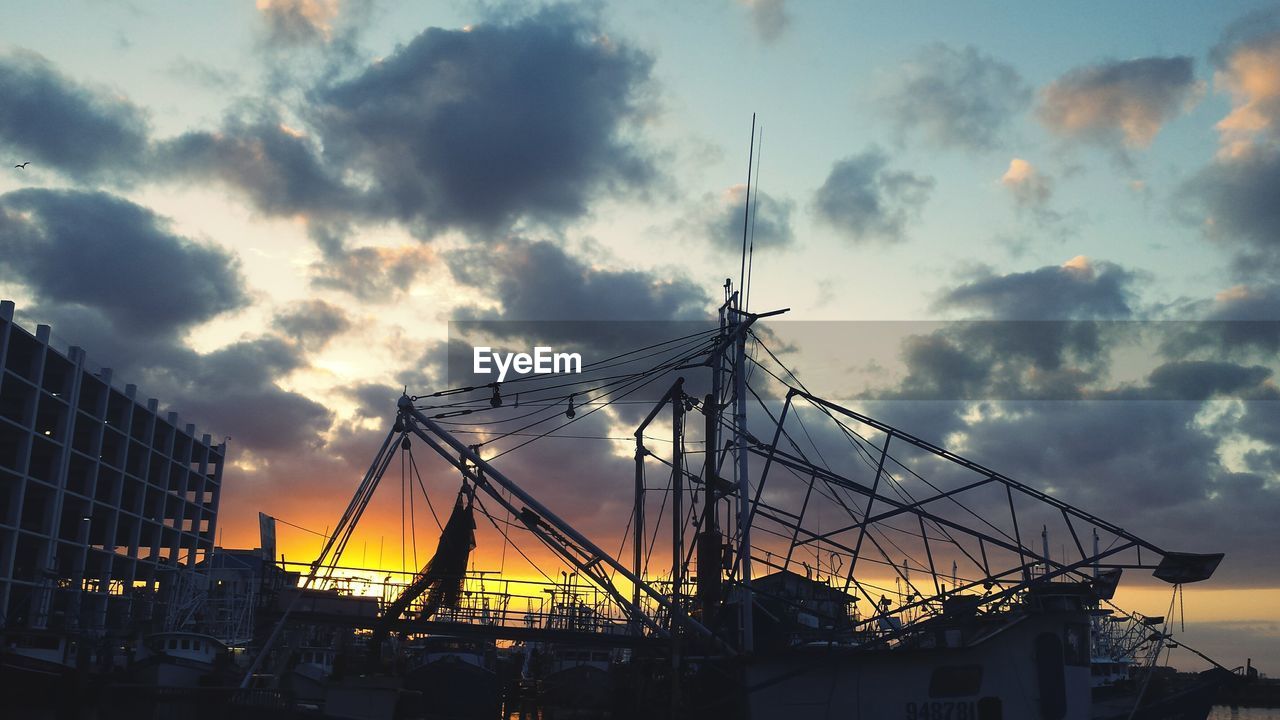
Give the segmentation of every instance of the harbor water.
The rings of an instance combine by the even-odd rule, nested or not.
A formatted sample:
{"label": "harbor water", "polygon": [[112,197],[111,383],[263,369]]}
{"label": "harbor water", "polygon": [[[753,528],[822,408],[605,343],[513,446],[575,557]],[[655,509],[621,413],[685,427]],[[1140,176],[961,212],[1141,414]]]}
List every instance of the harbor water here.
{"label": "harbor water", "polygon": [[1208,720],[1280,720],[1280,708],[1235,708],[1224,706],[1215,706],[1209,716]]}

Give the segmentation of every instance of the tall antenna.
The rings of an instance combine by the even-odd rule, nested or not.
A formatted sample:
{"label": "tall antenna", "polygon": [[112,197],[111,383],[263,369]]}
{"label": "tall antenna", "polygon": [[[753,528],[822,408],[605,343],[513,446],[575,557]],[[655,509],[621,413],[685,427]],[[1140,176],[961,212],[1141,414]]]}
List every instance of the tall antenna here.
{"label": "tall antenna", "polygon": [[[748,236],[750,212],[751,182],[754,163],[755,125],[757,115],[753,112],[751,130],[751,140],[749,148],[749,158],[747,179],[746,198],[744,204],[744,222],[743,239],[740,274],[739,291],[741,293],[745,282]],[[742,307],[740,295],[739,309]]]}
{"label": "tall antenna", "polygon": [[756,194],[752,201],[750,231],[750,240],[746,278],[746,283],[743,289],[744,293],[743,306],[744,311],[749,308],[749,299],[752,280],[754,242],[754,233],[758,217],[759,187],[759,178],[763,144],[763,125],[759,131],[759,143],[761,147],[761,155],[755,158],[755,176]]}

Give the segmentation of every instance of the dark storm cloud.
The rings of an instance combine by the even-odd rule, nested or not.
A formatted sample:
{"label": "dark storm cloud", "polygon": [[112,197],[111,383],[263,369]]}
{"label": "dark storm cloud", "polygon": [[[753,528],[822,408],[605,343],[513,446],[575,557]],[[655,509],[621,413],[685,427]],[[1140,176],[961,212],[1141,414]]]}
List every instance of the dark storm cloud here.
{"label": "dark storm cloud", "polygon": [[1274,371],[1261,365],[1244,366],[1228,362],[1200,360],[1172,362],[1162,365],[1151,372],[1148,379],[1153,395],[1181,399],[1203,400],[1219,395],[1232,395],[1259,389],[1263,382],[1269,379]]}
{"label": "dark storm cloud", "polygon": [[1197,329],[1206,332],[1225,350],[1241,349],[1273,354],[1280,351],[1280,285],[1265,284],[1253,287],[1241,286],[1220,294],[1216,299],[1214,309],[1210,316],[1211,322],[1205,323]]}
{"label": "dark storm cloud", "polygon": [[1181,199],[1190,207],[1200,211],[1196,219],[1202,221],[1207,235],[1236,254],[1236,269],[1243,277],[1263,273],[1271,277],[1280,267],[1280,202],[1275,201],[1280,191],[1280,149],[1259,146],[1242,152],[1235,156],[1218,159],[1200,171],[1182,190]]}
{"label": "dark storm cloud", "polygon": [[[1280,402],[1255,402],[1250,404],[1242,425],[1246,433],[1252,437],[1270,444],[1273,452],[1280,451]],[[1273,385],[1265,387],[1260,394],[1267,400],[1273,401],[1280,400],[1280,394]]]}
{"label": "dark storm cloud", "polygon": [[878,149],[872,148],[858,155],[848,157],[836,162],[814,198],[814,208],[818,217],[839,231],[852,242],[880,241],[895,242],[902,241],[908,220],[918,215],[935,185],[933,178],[918,176],[909,172],[888,169],[889,157]]}
{"label": "dark storm cloud", "polygon": [[[1047,322],[1039,321],[977,321],[948,323],[930,332],[907,336],[901,343],[899,357],[904,373],[894,384],[869,387],[858,395],[864,400],[928,402],[937,408],[938,417],[925,424],[940,433],[961,428],[962,402],[992,402],[1026,400],[1077,400],[1087,397],[1108,366],[1110,349],[1126,329],[1092,321]],[[889,403],[895,414],[901,414],[900,403]],[[919,422],[918,412],[911,417]]]}
{"label": "dark storm cloud", "polygon": [[28,286],[41,302],[92,306],[108,316],[117,330],[143,336],[166,336],[247,303],[237,257],[215,245],[198,243],[171,233],[167,221],[145,208],[106,193],[60,190],[26,189],[0,196],[0,265],[9,277]]}
{"label": "dark storm cloud", "polygon": [[894,87],[883,99],[889,117],[902,137],[917,133],[936,146],[984,150],[1002,146],[1011,123],[1031,102],[1031,90],[1012,66],[982,53],[972,46],[957,49],[943,44],[935,44],[922,49],[916,57],[902,66],[894,79]]}
{"label": "dark storm cloud", "polygon": [[891,421],[918,426],[935,442],[969,426],[964,416],[970,403],[1036,400],[1078,400],[1089,396],[1109,365],[1109,350],[1126,330],[1092,318],[1128,317],[1133,275],[1117,266],[1106,263],[1073,262],[1071,267],[1045,267],[1033,271],[1003,275],[989,273],[947,291],[934,308],[963,307],[991,319],[948,323],[931,331],[908,336],[901,344],[899,358],[905,373],[891,385],[868,388],[859,395]]}
{"label": "dark storm cloud", "polygon": [[381,418],[394,417],[396,413],[396,402],[401,393],[401,389],[378,383],[360,383],[354,386],[342,390],[343,394],[357,403],[356,413],[363,418]]}
{"label": "dark storm cloud", "polygon": [[345,185],[335,171],[322,160],[313,141],[298,130],[289,129],[272,111],[259,108],[246,117],[234,115],[228,117],[217,132],[191,131],[157,144],[158,171],[204,182],[213,178],[240,192],[262,213],[278,216],[302,215],[316,223],[335,216],[342,218],[362,212],[362,201],[357,192]]}
{"label": "dark storm cloud", "polygon": [[273,325],[287,336],[302,344],[306,348],[313,350],[322,348],[333,338],[349,329],[352,324],[347,315],[341,308],[318,299],[311,299],[296,302],[277,314],[273,321]]}
{"label": "dark storm cloud", "polygon": [[470,347],[481,345],[494,346],[503,351],[527,351],[536,345],[550,345],[560,352],[582,352],[584,363],[709,329],[708,314],[709,298],[703,289],[678,273],[666,274],[644,271],[603,269],[569,253],[552,242],[512,240],[496,246],[453,251],[444,257],[457,283],[482,290],[501,307],[495,309],[467,306],[456,309],[451,322],[447,364],[450,384],[474,384]]}
{"label": "dark storm cloud", "polygon": [[157,393],[180,412],[222,432],[231,434],[238,445],[260,453],[293,453],[316,448],[322,444],[321,434],[331,427],[333,413],[322,404],[302,394],[283,389],[278,383],[280,378],[307,365],[301,351],[278,338],[263,336],[242,341],[203,355],[192,355],[186,364],[153,369],[150,373]]}
{"label": "dark storm cloud", "polygon": [[446,260],[457,282],[474,287],[490,288],[503,307],[499,315],[475,315],[479,319],[572,321],[579,320],[690,320],[703,318],[709,298],[700,287],[681,277],[662,277],[654,273],[632,270],[605,270],[594,267],[551,242],[543,241],[529,242],[513,240],[492,248],[457,251],[447,255]]}
{"label": "dark storm cloud", "polygon": [[391,397],[393,401],[405,390],[411,395],[437,391],[448,386],[447,371],[449,343],[445,341],[434,341],[428,343],[419,355],[407,366],[398,371],[394,376],[399,388]]}
{"label": "dark storm cloud", "polygon": [[1156,508],[1207,499],[1206,480],[1220,472],[1217,459],[1217,439],[1194,427],[1193,420],[1201,405],[1193,402],[1095,402],[1043,404],[1010,404],[1008,413],[983,419],[965,429],[972,444],[967,454],[993,467],[1017,468],[1020,479],[1060,488],[1061,499],[1095,509],[1112,508],[1110,520],[1120,523]]}
{"label": "dark storm cloud", "polygon": [[[699,226],[714,248],[736,254],[741,252],[744,224],[745,185],[736,185],[717,197],[708,195],[704,200],[703,205],[695,215],[694,223]],[[791,218],[794,207],[794,201],[776,198],[766,193],[752,192],[753,217],[749,225],[751,242],[757,250],[786,247],[794,241]]]}
{"label": "dark storm cloud", "polygon": [[1180,358],[1198,351],[1207,351],[1223,357],[1235,359],[1253,357],[1263,360],[1280,352],[1280,286],[1265,284],[1257,286],[1237,286],[1222,292],[1210,302],[1193,303],[1185,312],[1201,317],[1201,321],[1167,323],[1167,327],[1161,339],[1160,352],[1166,358]]}
{"label": "dark storm cloud", "polygon": [[977,310],[997,319],[1038,320],[1088,318],[1122,318],[1130,316],[1135,274],[1109,262],[1093,262],[1081,257],[1061,266],[1046,266],[1033,271],[998,275],[989,272],[969,282],[947,291],[935,305],[937,309],[958,308]]}
{"label": "dark storm cloud", "polygon": [[903,385],[911,395],[919,393],[931,399],[944,398],[950,399],[984,395],[991,370],[989,361],[975,357],[958,344],[941,334],[908,338],[903,344],[902,359],[909,370]]}
{"label": "dark storm cloud", "polygon": [[452,228],[495,231],[521,219],[557,223],[581,216],[595,196],[650,189],[658,175],[652,160],[627,137],[651,109],[646,93],[652,62],[649,57],[604,35],[593,18],[568,7],[556,6],[508,23],[485,23],[464,30],[428,29],[387,57],[345,81],[310,92],[308,115],[319,131],[328,159],[362,178],[381,213],[404,221],[424,237]]}
{"label": "dark storm cloud", "polygon": [[109,177],[128,178],[133,176],[144,161],[148,145],[148,120],[143,110],[105,89],[82,85],[61,74],[48,60],[33,52],[19,50],[0,57],[0,140],[33,163],[30,170],[54,169],[80,182]]}
{"label": "dark storm cloud", "polygon": [[251,340],[243,340],[202,356],[194,374],[194,382],[212,387],[221,387],[237,383],[256,388],[266,385],[279,376],[304,366],[305,362],[301,350],[278,338],[265,336]]}
{"label": "dark storm cloud", "polygon": [[1043,124],[1052,132],[1064,138],[1092,143],[1119,150],[1125,147],[1140,148],[1148,146],[1163,126],[1183,111],[1195,97],[1199,86],[1194,77],[1193,61],[1189,56],[1152,57],[1121,61],[1109,61],[1073,69],[1044,88],[1038,113]]}
{"label": "dark storm cloud", "polygon": [[171,368],[161,374],[168,381],[165,395],[179,411],[232,435],[237,443],[258,452],[276,452],[297,451],[320,445],[319,435],[330,427],[333,415],[325,406],[301,394],[282,389],[276,382],[280,377],[306,365],[300,350],[278,338],[265,336],[239,342],[193,359],[189,367]]}
{"label": "dark storm cloud", "polygon": [[1221,293],[1216,297],[1207,319],[1218,321],[1275,321],[1280,318],[1280,285],[1238,286]]}

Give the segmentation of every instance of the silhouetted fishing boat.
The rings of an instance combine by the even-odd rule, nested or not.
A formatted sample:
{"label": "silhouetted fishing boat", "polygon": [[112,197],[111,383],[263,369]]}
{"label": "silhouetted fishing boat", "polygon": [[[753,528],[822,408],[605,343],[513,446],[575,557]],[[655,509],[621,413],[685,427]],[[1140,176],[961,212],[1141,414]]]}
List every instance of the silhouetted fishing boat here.
{"label": "silhouetted fishing boat", "polygon": [[[459,473],[463,481],[433,557],[386,601],[377,617],[352,620],[370,631],[365,671],[416,693],[412,712],[492,718],[504,693],[512,708],[554,716],[618,714],[768,718],[931,718],[1095,720],[1125,699],[1094,692],[1100,676],[1116,676],[1119,655],[1102,664],[1095,626],[1125,572],[1146,571],[1176,587],[1210,578],[1223,556],[1168,551],[1118,526],[877,419],[814,394],[777,358],[755,324],[776,313],[749,313],[727,281],[717,325],[622,354],[647,361],[630,370],[615,358],[584,366],[581,376],[494,382],[400,398],[395,420],[348,507],[300,585],[324,584],[396,453],[416,472],[413,447],[425,447]],[[559,423],[536,441],[629,394],[602,389],[625,382],[642,387],[661,381],[665,390],[636,426],[633,510],[624,538],[632,547],[628,560],[605,551],[453,432],[444,418],[480,414],[497,439],[528,425],[530,415]],[[478,513],[493,523],[507,542],[515,527],[556,555],[567,568],[542,590],[550,598],[512,611],[518,593],[491,590],[494,578],[467,572]],[[1195,716],[1208,690],[1147,686],[1129,707],[1149,718]],[[290,605],[258,654],[263,656],[284,624],[323,617]],[[669,566],[655,574],[651,564],[659,524],[668,535]],[[518,677],[500,672],[498,640],[518,643],[502,655],[523,658]],[[652,498],[645,465],[659,465],[670,479]],[[1049,552],[1050,526],[1074,548],[1057,555]],[[508,406],[502,394],[515,381],[526,407]],[[651,448],[658,421],[671,430],[660,452]],[[747,383],[751,367],[772,386],[759,391]],[[701,471],[689,467],[690,444],[700,445]],[[748,401],[760,407],[748,428]],[[1025,532],[1039,527],[1039,548]]]}

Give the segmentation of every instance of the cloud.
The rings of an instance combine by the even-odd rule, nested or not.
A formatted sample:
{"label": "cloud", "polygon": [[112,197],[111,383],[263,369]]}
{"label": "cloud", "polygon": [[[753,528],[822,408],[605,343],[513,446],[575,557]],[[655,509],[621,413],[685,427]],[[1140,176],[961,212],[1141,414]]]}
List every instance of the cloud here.
{"label": "cloud", "polygon": [[1039,208],[1047,205],[1052,195],[1052,179],[1042,174],[1028,161],[1014,157],[1001,180],[1002,185],[1009,190],[1019,208]]}
{"label": "cloud", "polygon": [[976,279],[947,291],[933,306],[940,310],[959,308],[979,310],[993,318],[1027,320],[1119,318],[1130,317],[1135,274],[1113,263],[1093,261],[1083,256],[1078,256],[1059,266],[1048,266],[1026,272],[997,275],[988,271],[980,274]]}
{"label": "cloud", "polygon": [[595,197],[650,190],[659,177],[653,161],[631,138],[653,109],[648,93],[652,59],[604,34],[593,18],[566,6],[555,6],[510,22],[480,24],[456,31],[431,27],[391,54],[347,80],[311,90],[306,114],[319,133],[327,160],[358,179],[382,217],[399,219],[424,238],[453,228],[492,234],[521,220],[557,224],[581,217]]}
{"label": "cloud", "polygon": [[1001,184],[1008,190],[1020,215],[1029,215],[1041,230],[1057,231],[1060,235],[1071,231],[1065,222],[1066,216],[1054,209],[1051,203],[1054,191],[1054,179],[1042,172],[1028,161],[1014,157],[1001,179]]}
{"label": "cloud", "polygon": [[165,73],[176,79],[185,82],[190,82],[211,90],[223,92],[235,90],[243,84],[243,80],[239,73],[233,70],[223,69],[204,62],[181,56],[171,62],[165,69]]}
{"label": "cloud", "polygon": [[[736,254],[741,251],[744,221],[745,185],[739,184],[729,188],[718,196],[706,195],[701,206],[696,212],[693,222],[715,248]],[[791,218],[795,203],[787,199],[780,199],[759,191],[752,191],[752,215],[750,240],[758,250],[786,247],[794,241]]]}
{"label": "cloud", "polygon": [[295,302],[274,316],[273,326],[308,349],[315,350],[323,348],[330,340],[348,330],[352,324],[348,316],[341,308],[318,299],[309,299]]}
{"label": "cloud", "polygon": [[[1269,567],[1265,548],[1255,541],[1270,532],[1275,512],[1280,511],[1280,494],[1258,475],[1230,471],[1222,462],[1222,447],[1237,430],[1206,427],[1196,420],[1206,405],[1197,401],[1135,400],[1053,403],[1010,403],[964,426],[965,454],[1089,512],[1094,512],[1167,549],[1197,552],[1225,551],[1228,556],[1214,579],[1214,585],[1268,586],[1275,583],[1275,572],[1259,572]],[[1250,408],[1275,404],[1254,402]],[[1188,528],[1195,528],[1195,537],[1187,536]],[[1059,536],[1054,543],[1070,542]]]}
{"label": "cloud", "polygon": [[[977,427],[970,426],[971,456],[984,458],[996,467],[1018,468],[1019,476],[1040,486],[1052,485],[1061,499],[1090,509],[1110,508],[1111,521],[1122,523],[1170,506],[1205,500],[1207,493],[1205,480],[1217,474],[1216,439],[1192,424],[1200,403],[1095,401],[1044,406],[1032,403],[1020,404],[1017,411],[985,420]],[[1144,536],[1156,530],[1170,531],[1166,524],[1146,522]]]}
{"label": "cloud", "polygon": [[1232,111],[1217,124],[1221,146],[1217,157],[1182,186],[1176,196],[1181,211],[1191,210],[1193,220],[1202,223],[1207,236],[1233,252],[1235,270],[1241,278],[1269,278],[1280,270],[1280,203],[1274,202],[1280,185],[1280,11],[1272,10],[1250,14],[1230,27],[1212,53],[1216,85],[1227,90],[1232,97]]}
{"label": "cloud", "polygon": [[302,394],[285,390],[278,385],[279,378],[306,365],[302,351],[278,338],[264,336],[237,342],[207,354],[192,358],[189,365],[165,368],[155,386],[176,408],[214,427],[231,432],[237,443],[258,452],[286,452],[317,448],[321,443],[320,435],[332,424],[332,414],[325,406]]}
{"label": "cloud", "polygon": [[206,429],[234,432],[242,446],[258,452],[295,450],[318,444],[332,417],[321,403],[279,387],[279,379],[306,365],[305,353],[346,322],[337,309],[314,300],[289,308],[275,322],[294,342],[269,333],[202,354],[189,349],[183,338],[189,329],[249,303],[237,257],[215,245],[173,235],[166,220],[146,208],[107,193],[64,190],[28,189],[0,195],[0,274],[25,286],[37,301],[29,311],[86,350],[92,364],[108,367]]}
{"label": "cloud", "polygon": [[0,265],[8,277],[26,285],[43,302],[96,308],[109,317],[117,331],[143,336],[170,335],[247,303],[237,257],[219,247],[174,235],[169,229],[167,220],[142,207],[108,193],[65,190],[26,189],[0,195]]}
{"label": "cloud", "polygon": [[1222,136],[1224,154],[1230,156],[1248,148],[1254,141],[1259,139],[1280,140],[1280,11],[1271,9],[1252,13],[1231,26],[1210,55],[1215,68],[1215,85],[1231,94],[1233,105],[1231,112],[1216,125]]}
{"label": "cloud", "polygon": [[569,253],[552,242],[514,239],[486,248],[474,247],[451,251],[443,256],[457,283],[484,291],[491,303],[482,306],[470,305],[457,308],[451,319],[465,322],[451,326],[449,347],[450,381],[471,381],[460,369],[470,367],[466,358],[460,357],[470,343],[499,346],[504,343],[524,348],[547,344],[562,352],[579,351],[586,361],[706,330],[710,300],[703,289],[678,272],[653,272],[611,269]]}
{"label": "cloud", "polygon": [[[1266,365],[1229,362],[1221,359],[1177,359],[1157,365],[1139,382],[1115,382],[1110,366],[1132,362],[1134,351],[1148,348],[1142,336],[1159,337],[1168,323],[1136,324],[1088,321],[960,322],[906,338],[900,349],[903,369],[896,380],[862,393],[870,413],[1086,510],[1096,513],[1168,549],[1201,552],[1225,550],[1229,557],[1215,581],[1252,586],[1274,584],[1274,572],[1260,577],[1257,568],[1267,566],[1264,549],[1248,538],[1263,536],[1280,506],[1280,494],[1273,483],[1280,456],[1280,391],[1275,390],[1275,353],[1265,356]],[[979,499],[968,507],[986,518],[1001,512],[998,501],[986,509]],[[1186,539],[1186,527],[1196,527],[1214,541],[1197,544]],[[1231,462],[1244,437],[1256,449]],[[1070,541],[1052,536],[1055,545]]]}
{"label": "cloud", "polygon": [[332,37],[333,23],[341,11],[341,0],[257,0],[257,7],[265,23],[270,42],[288,45],[296,45],[314,42],[326,42]]}
{"label": "cloud", "polygon": [[357,191],[347,186],[336,171],[320,156],[313,138],[287,125],[274,112],[260,107],[247,116],[229,115],[218,132],[190,131],[157,144],[158,172],[203,182],[213,178],[242,193],[262,213],[277,216],[300,216],[314,223],[334,218],[344,219],[363,213],[363,200]]}
{"label": "cloud", "polygon": [[500,312],[473,316],[477,319],[577,321],[604,320],[629,320],[654,321],[703,319],[708,302],[706,294],[690,280],[635,270],[607,270],[572,255],[552,242],[509,240],[491,248],[453,251],[444,256],[457,281],[467,286],[490,289],[501,308]]}
{"label": "cloud", "polygon": [[1280,286],[1268,285],[1253,287],[1238,285],[1218,293],[1214,299],[1213,308],[1210,314],[1210,319],[1229,321],[1274,321],[1280,317]]}
{"label": "cloud", "polygon": [[1161,352],[1165,357],[1181,358],[1197,351],[1209,350],[1225,357],[1274,357],[1280,350],[1280,286],[1273,284],[1261,284],[1256,286],[1238,285],[1218,293],[1210,303],[1194,303],[1189,310],[1191,314],[1200,316],[1201,320],[1176,324],[1161,342]]}
{"label": "cloud", "polygon": [[323,257],[311,266],[311,284],[316,287],[343,291],[363,301],[377,303],[391,302],[402,296],[422,273],[434,265],[437,257],[435,251],[427,247],[406,246],[393,248],[372,246],[348,248],[340,246],[322,247]]}
{"label": "cloud", "polygon": [[148,144],[148,118],[142,109],[108,89],[79,84],[62,74],[45,58],[33,52],[19,50],[0,57],[0,129],[0,140],[22,154],[22,159],[33,161],[30,170],[50,168],[81,182],[112,178],[129,178],[136,174],[144,163]]}
{"label": "cloud", "polygon": [[[356,402],[358,416],[364,418],[386,418],[396,415],[396,402],[402,390],[378,383],[359,383],[341,390],[342,394]],[[411,393],[425,388],[416,387],[410,388]]]}
{"label": "cloud", "polygon": [[903,241],[906,223],[919,213],[934,187],[934,180],[905,171],[894,171],[887,168],[889,158],[880,149],[872,148],[862,153],[835,162],[829,174],[815,195],[814,208],[819,218],[838,230],[848,239],[854,242],[875,241],[898,242]]}
{"label": "cloud", "polygon": [[1260,365],[1244,366],[1228,362],[1203,360],[1167,362],[1149,373],[1148,382],[1156,395],[1165,395],[1171,398],[1203,400],[1220,395],[1235,395],[1245,391],[1256,390],[1273,375],[1273,370]]}
{"label": "cloud", "polygon": [[1280,189],[1280,147],[1252,146],[1248,150],[1240,146],[1232,157],[1219,158],[1201,170],[1179,190],[1182,208],[1197,212],[1209,237],[1235,253],[1237,272],[1246,277],[1258,274],[1273,275],[1280,267],[1280,203],[1275,201]]}
{"label": "cloud", "polygon": [[1041,121],[1050,131],[1066,139],[1090,143],[1121,151],[1126,148],[1144,148],[1149,146],[1163,126],[1199,99],[1201,86],[1194,78],[1192,58],[1183,56],[1170,57],[1153,57],[1122,61],[1109,61],[1072,70],[1043,88],[1038,114]]}
{"label": "cloud", "polygon": [[935,44],[922,49],[916,57],[902,66],[894,79],[894,89],[883,98],[890,119],[902,136],[917,132],[932,145],[981,151],[1002,146],[1011,121],[1030,104],[1031,92],[1019,74],[1011,65],[983,54],[971,46],[958,49],[942,44]]}
{"label": "cloud", "polygon": [[777,41],[788,28],[791,22],[791,18],[786,7],[786,0],[736,0],[749,11],[753,27],[758,37],[765,43],[772,43]]}

